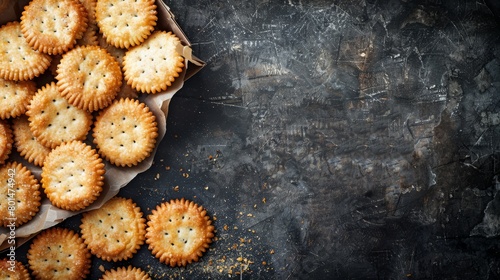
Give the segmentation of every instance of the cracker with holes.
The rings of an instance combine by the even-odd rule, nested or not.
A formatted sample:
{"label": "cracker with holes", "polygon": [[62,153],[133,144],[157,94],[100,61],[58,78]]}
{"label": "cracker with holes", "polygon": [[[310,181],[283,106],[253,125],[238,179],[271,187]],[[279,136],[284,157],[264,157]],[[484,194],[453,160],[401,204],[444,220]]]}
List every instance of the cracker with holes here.
{"label": "cracker with holes", "polygon": [[92,121],[92,115],[86,111],[69,104],[67,100],[61,96],[57,88],[56,84],[53,82],[40,88],[30,102],[26,114],[29,118],[31,132],[41,144],[49,148],[54,148],[64,142],[74,140],[84,140],[91,127]]}
{"label": "cracker with holes", "polygon": [[136,165],[149,156],[154,149],[158,132],[158,126],[155,117],[146,104],[134,99],[130,99],[126,98],[117,100],[111,105],[100,112],[95,121],[92,135],[94,141],[101,156],[115,165],[124,167]]}
{"label": "cracker with holes", "polygon": [[[28,269],[26,268],[22,262],[15,260],[10,260],[10,258],[5,258],[0,260],[0,279],[17,280],[27,280],[31,279],[30,276]],[[16,269],[12,269],[13,266]],[[14,263],[14,265],[11,264]]]}
{"label": "cracker with holes", "polygon": [[53,55],[61,54],[69,50],[76,44],[76,40],[81,38],[87,27],[88,17],[85,7],[77,0],[32,0],[25,8],[21,17],[21,30],[28,44],[34,49],[46,54]]}
{"label": "cracker with holes", "polygon": [[19,153],[25,160],[38,166],[42,166],[45,159],[51,149],[41,144],[33,135],[30,128],[29,124],[28,117],[23,115],[12,120],[12,129],[14,137],[14,145]]}
{"label": "cracker with holes", "polygon": [[35,237],[31,244],[27,254],[28,263],[35,279],[83,279],[87,277],[90,272],[91,262],[91,255],[84,243],[82,238],[74,231],[66,228],[54,227],[45,230]]}
{"label": "cracker with holes", "polygon": [[105,39],[112,45],[119,48],[127,48],[141,44],[153,31],[156,25],[157,17],[156,5],[154,0],[98,0],[96,7],[96,18],[98,26]]}
{"label": "cracker with holes", "polygon": [[155,31],[144,43],[128,50],[123,59],[123,69],[126,82],[135,89],[144,93],[152,94],[167,90],[183,70],[184,64],[184,60],[183,56],[179,54],[177,50],[181,43],[178,37],[171,32],[161,31]]}
{"label": "cracker with holes", "polygon": [[12,130],[10,126],[6,121],[2,120],[0,120],[0,164],[3,164],[8,158],[12,151],[12,146],[14,141],[13,136]]}
{"label": "cracker with holes", "polygon": [[114,280],[118,279],[137,280],[151,280],[151,277],[144,271],[140,268],[129,265],[128,267],[119,267],[115,269],[106,270],[100,279],[101,280]]}
{"label": "cracker with holes", "polygon": [[[41,204],[40,185],[38,181],[27,167],[20,163],[13,161],[14,162],[9,162],[0,168],[0,192],[5,195],[0,196],[0,217],[4,218],[0,220],[0,224],[4,227],[10,226],[12,221],[16,227],[24,224],[32,219],[38,212]],[[14,205],[13,209],[10,207]],[[8,218],[15,218],[12,220]]]}
{"label": "cracker with holes", "polygon": [[57,74],[56,76],[57,84],[62,96],[67,99],[69,103],[79,108],[92,112],[107,107],[115,98],[117,93],[120,89],[122,84],[122,77],[121,67],[114,57],[110,55],[107,51],[98,46],[78,46],[64,54],[56,70]]}
{"label": "cracker with holes", "polygon": [[210,218],[204,208],[191,201],[183,199],[165,202],[157,206],[148,217],[146,237],[146,241],[153,255],[162,262],[172,267],[179,266],[185,266],[189,263],[196,262],[203,254],[208,249],[214,235],[214,227]]}
{"label": "cracker with holes", "polygon": [[0,78],[21,81],[30,80],[42,74],[50,66],[51,58],[49,55],[42,53],[31,48],[28,44],[21,31],[21,26],[19,22],[14,21],[6,24],[0,27],[0,54]]}
{"label": "cracker with holes", "polygon": [[104,260],[117,262],[115,261],[127,260],[133,256],[144,242],[144,238],[146,223],[140,208],[130,199],[119,197],[114,197],[108,201],[100,208],[84,213],[80,225],[82,237],[91,253]]}
{"label": "cracker with holes", "polygon": [[14,118],[21,115],[25,113],[30,100],[36,91],[36,86],[35,82],[30,80],[26,81],[15,81],[7,80],[0,78],[0,118],[3,119]]}
{"label": "cracker with holes", "polygon": [[75,141],[66,142],[52,150],[46,158],[42,168],[41,179],[41,183],[45,193],[53,205],[64,210],[76,211],[84,209],[98,198],[101,193],[104,182],[105,166],[95,149],[81,141],[73,140]]}

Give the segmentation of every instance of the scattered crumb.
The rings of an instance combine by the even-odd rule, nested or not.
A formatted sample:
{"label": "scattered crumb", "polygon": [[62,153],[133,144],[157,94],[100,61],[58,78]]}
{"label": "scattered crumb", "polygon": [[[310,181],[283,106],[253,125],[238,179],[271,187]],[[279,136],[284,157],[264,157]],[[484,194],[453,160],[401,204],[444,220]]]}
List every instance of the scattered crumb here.
{"label": "scattered crumb", "polygon": [[106,269],[102,266],[104,265],[101,265],[97,268],[102,272],[106,271],[104,270]]}
{"label": "scattered crumb", "polygon": [[178,192],[180,188],[179,187],[178,185],[176,186],[172,189],[176,192]]}

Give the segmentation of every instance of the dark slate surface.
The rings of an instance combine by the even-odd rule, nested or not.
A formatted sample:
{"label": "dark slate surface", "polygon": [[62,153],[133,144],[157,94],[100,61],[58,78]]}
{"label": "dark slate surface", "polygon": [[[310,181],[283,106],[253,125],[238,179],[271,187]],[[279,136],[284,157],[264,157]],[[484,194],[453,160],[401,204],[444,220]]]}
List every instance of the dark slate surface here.
{"label": "dark slate surface", "polygon": [[[169,199],[185,197],[203,205],[216,220],[217,238],[209,252],[196,264],[174,269],[159,263],[144,246],[131,261],[113,264],[95,259],[91,279],[100,277],[99,265],[109,268],[131,263],[148,271],[155,279],[500,279],[500,151],[500,36],[499,4],[495,1],[439,0],[417,1],[340,0],[232,1],[166,1],[193,45],[194,53],[207,62],[207,66],[187,82],[171,103],[166,135],[156,156],[154,166],[122,190],[120,196],[135,198],[147,216],[155,205]],[[78,229],[78,215],[61,225]],[[20,259],[27,246],[19,248]]]}

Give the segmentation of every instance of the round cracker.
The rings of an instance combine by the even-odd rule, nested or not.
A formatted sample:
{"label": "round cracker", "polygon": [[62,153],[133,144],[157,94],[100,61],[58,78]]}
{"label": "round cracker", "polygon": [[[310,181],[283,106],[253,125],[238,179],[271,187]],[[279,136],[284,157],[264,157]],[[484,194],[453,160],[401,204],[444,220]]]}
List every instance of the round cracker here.
{"label": "round cracker", "polygon": [[105,272],[100,280],[115,280],[119,279],[138,280],[151,280],[151,277],[144,271],[140,268],[130,265],[127,267],[118,267],[118,268],[105,271]]}
{"label": "round cracker", "polygon": [[43,231],[35,237],[31,244],[27,254],[28,262],[35,278],[38,279],[85,279],[90,272],[91,262],[91,255],[84,243],[82,238],[74,231],[66,228],[54,227]]}
{"label": "round cracker", "polygon": [[105,108],[115,99],[117,93],[120,89],[122,84],[122,74],[120,66],[116,59],[105,50],[98,46],[79,46],[64,54],[57,68],[57,85],[62,96],[67,99],[70,104],[90,112]]}
{"label": "round cracker", "polygon": [[126,98],[117,100],[111,105],[100,112],[95,121],[92,136],[99,152],[104,158],[115,165],[124,167],[136,165],[150,155],[154,149],[158,133],[158,126],[156,122],[156,118],[146,104],[134,99],[130,99]]}
{"label": "round cracker", "polygon": [[12,146],[14,141],[13,136],[12,130],[10,126],[6,121],[2,120],[0,120],[0,164],[3,164],[8,158],[12,151]]}
{"label": "round cracker", "polygon": [[42,53],[31,48],[23,36],[20,23],[16,21],[10,22],[0,27],[0,54],[0,78],[11,80],[16,80],[21,81],[30,80],[42,74],[50,66],[51,58],[49,55]]}
{"label": "round cracker", "polygon": [[156,25],[157,17],[156,5],[154,0],[98,0],[96,7],[96,17],[97,23],[104,38],[106,38],[107,42],[118,48],[127,48],[141,44],[153,31]]}
{"label": "round cracker", "polygon": [[88,19],[87,11],[80,1],[72,0],[32,0],[25,8],[21,17],[21,26],[22,32],[28,44],[34,49],[47,54],[54,55],[61,54],[69,50],[76,44],[76,40],[80,38],[87,27]]}
{"label": "round cracker", "polygon": [[135,89],[144,93],[150,93],[152,94],[163,91],[170,87],[175,80],[183,70],[184,64],[184,59],[177,51],[178,44],[181,44],[179,38],[171,32],[159,31],[155,31],[145,42],[138,46],[132,48],[127,51],[123,59],[123,68],[125,81]]}
{"label": "round cracker", "polygon": [[0,119],[14,118],[24,114],[31,98],[36,92],[36,84],[33,80],[23,81],[13,81],[7,80],[0,78]]}
{"label": "round cracker", "polygon": [[[27,280],[31,279],[30,276],[28,269],[26,268],[24,264],[19,261],[6,258],[0,260],[0,279],[19,280]],[[13,267],[14,269],[11,268]]]}
{"label": "round cracker", "polygon": [[210,218],[204,208],[191,201],[182,198],[163,203],[157,206],[148,217],[146,233],[146,241],[153,255],[162,262],[172,267],[179,266],[185,266],[189,263],[196,262],[203,254],[208,249],[214,235],[214,227]]}
{"label": "round cracker", "polygon": [[[39,190],[40,186],[38,181],[27,167],[20,163],[13,161],[15,162],[9,162],[0,168],[0,192],[6,195],[0,196],[0,217],[4,217],[0,221],[1,226],[8,227],[13,221],[16,227],[18,227],[31,220],[39,211],[41,203],[41,194]],[[14,220],[7,219],[10,217],[16,219]],[[13,210],[11,210],[11,206],[15,206]]]}
{"label": "round cracker", "polygon": [[26,114],[29,118],[30,128],[33,134],[41,144],[49,148],[54,148],[64,142],[75,140],[84,140],[91,127],[92,121],[92,115],[86,111],[69,104],[67,100],[61,96],[55,83],[52,82],[39,89],[30,102]]}
{"label": "round cracker", "polygon": [[133,256],[144,242],[146,222],[140,208],[130,199],[119,197],[114,197],[108,201],[100,208],[84,213],[80,225],[82,237],[93,255],[107,261],[115,261],[127,260]]}
{"label": "round cracker", "polygon": [[52,150],[46,158],[42,168],[41,179],[42,186],[46,195],[54,206],[65,210],[76,211],[84,209],[98,198],[101,193],[104,182],[105,167],[102,160],[94,149],[90,146],[80,141],[74,140],[75,141],[66,142]]}
{"label": "round cracker", "polygon": [[38,166],[42,166],[45,159],[51,150],[51,149],[41,144],[33,135],[30,128],[29,123],[28,117],[24,115],[19,117],[12,120],[12,129],[14,137],[14,145],[21,156],[29,162],[34,164]]}

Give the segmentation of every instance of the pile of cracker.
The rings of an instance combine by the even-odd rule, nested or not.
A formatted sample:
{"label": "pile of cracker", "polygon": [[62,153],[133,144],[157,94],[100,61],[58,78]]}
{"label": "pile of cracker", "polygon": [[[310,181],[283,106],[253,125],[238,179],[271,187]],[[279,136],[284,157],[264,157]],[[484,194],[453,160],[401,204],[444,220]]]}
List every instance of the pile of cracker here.
{"label": "pile of cracker", "polygon": [[[172,267],[183,266],[196,261],[206,252],[214,236],[214,226],[205,209],[194,202],[184,199],[175,199],[159,204],[145,220],[143,212],[132,199],[116,196],[108,201],[100,208],[83,213],[80,225],[81,233],[64,227],[53,227],[43,231],[32,240],[27,254],[29,270],[21,263],[16,264],[19,268],[13,271],[9,269],[8,259],[0,260],[0,279],[29,279],[30,272],[36,279],[84,279],[89,275],[92,264],[92,256],[114,263],[128,260],[134,256],[143,243],[147,243],[151,252],[159,261]],[[120,266],[103,272],[102,279],[139,279],[146,280],[151,279],[148,273],[139,267],[126,267]]]}
{"label": "pile of cracker", "polygon": [[[155,115],[141,99],[141,95],[152,95],[167,90],[184,69],[184,58],[176,50],[181,43],[174,33],[157,29],[157,8],[153,0],[33,0],[25,6],[19,20],[6,23],[0,29],[0,179],[13,184],[2,184],[0,188],[2,193],[11,191],[18,201],[14,211],[9,211],[8,197],[2,196],[0,200],[0,215],[5,217],[16,216],[16,227],[29,221],[39,210],[42,189],[53,205],[61,209],[72,211],[82,210],[94,202],[102,193],[107,161],[112,166],[128,168],[136,165],[151,155],[157,143],[158,127]],[[30,166],[42,169],[40,179],[35,178]],[[15,160],[14,150],[25,160]],[[3,219],[0,224],[6,226],[10,221]]]}
{"label": "pile of cracker", "polygon": [[[7,183],[0,185],[0,191],[8,195],[0,196],[0,227],[18,227],[32,220],[39,213],[43,194],[55,207],[70,211],[84,210],[102,194],[107,164],[125,169],[135,166],[151,155],[157,143],[158,127],[155,116],[140,97],[166,91],[184,70],[184,58],[179,53],[180,40],[171,32],[156,29],[157,14],[155,0],[32,0],[24,9],[19,21],[10,22],[0,27],[0,179]],[[107,261],[116,262],[130,259],[143,244],[147,243],[152,254],[162,262],[171,266],[184,266],[199,259],[208,248],[214,236],[214,227],[205,209],[192,201],[177,199],[160,203],[145,220],[142,210],[130,199],[113,197],[100,208],[82,213],[81,233],[62,227],[53,227],[44,230],[32,240],[28,254],[29,272],[21,262],[15,265],[20,268],[11,272],[7,258],[0,261],[0,278],[29,279],[30,272],[36,279],[83,279],[89,274],[92,255]],[[134,279],[151,279],[141,268],[129,266],[109,270],[103,273],[102,279],[116,279],[130,277]],[[38,179],[33,169],[42,170]]]}

